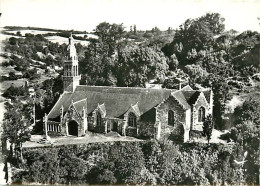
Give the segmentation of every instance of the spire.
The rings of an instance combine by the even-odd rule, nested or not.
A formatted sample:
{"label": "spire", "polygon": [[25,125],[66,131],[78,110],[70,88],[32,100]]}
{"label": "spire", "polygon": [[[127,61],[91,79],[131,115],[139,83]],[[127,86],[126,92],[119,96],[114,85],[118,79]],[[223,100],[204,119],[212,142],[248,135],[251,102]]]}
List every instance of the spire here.
{"label": "spire", "polygon": [[77,59],[75,57],[77,56],[76,51],[76,49],[74,43],[74,39],[71,31],[71,34],[69,38],[69,45],[67,50],[68,52],[69,57],[75,59]]}
{"label": "spire", "polygon": [[69,38],[69,45],[74,45],[74,41],[73,43],[74,39],[72,35],[72,31]]}

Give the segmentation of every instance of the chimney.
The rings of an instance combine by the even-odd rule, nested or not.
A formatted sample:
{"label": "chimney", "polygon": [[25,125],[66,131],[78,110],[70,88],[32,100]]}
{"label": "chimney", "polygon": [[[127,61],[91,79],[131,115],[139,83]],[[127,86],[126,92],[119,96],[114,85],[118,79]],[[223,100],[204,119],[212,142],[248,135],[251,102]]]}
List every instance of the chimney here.
{"label": "chimney", "polygon": [[182,89],[182,85],[180,81],[179,86],[179,90],[181,90]]}

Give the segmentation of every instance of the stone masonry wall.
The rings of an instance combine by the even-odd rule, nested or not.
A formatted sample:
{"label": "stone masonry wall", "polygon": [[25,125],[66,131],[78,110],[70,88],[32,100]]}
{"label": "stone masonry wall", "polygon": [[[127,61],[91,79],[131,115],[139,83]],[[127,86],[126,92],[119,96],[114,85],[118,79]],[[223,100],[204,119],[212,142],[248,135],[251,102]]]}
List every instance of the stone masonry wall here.
{"label": "stone masonry wall", "polygon": [[206,116],[210,113],[210,109],[209,105],[206,100],[204,96],[202,96],[202,93],[198,98],[196,102],[193,106],[192,113],[192,130],[195,130],[202,131],[203,122],[198,122],[198,113],[200,112],[198,112],[201,107],[204,107],[205,109],[205,116]]}
{"label": "stone masonry wall", "polygon": [[[170,135],[178,133],[181,124],[182,126],[185,122],[185,111],[182,107],[178,102],[177,100],[176,100],[172,97],[170,97],[170,98],[159,106],[156,111],[156,122],[160,122],[161,124],[161,132],[160,139],[165,139],[170,137]],[[171,110],[174,112],[174,126],[168,125],[168,111]]]}

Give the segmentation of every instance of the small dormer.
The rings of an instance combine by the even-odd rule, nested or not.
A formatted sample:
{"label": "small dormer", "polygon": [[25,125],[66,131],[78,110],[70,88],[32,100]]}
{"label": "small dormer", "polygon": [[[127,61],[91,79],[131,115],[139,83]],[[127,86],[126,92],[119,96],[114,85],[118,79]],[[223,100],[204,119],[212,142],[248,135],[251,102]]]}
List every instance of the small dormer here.
{"label": "small dormer", "polygon": [[98,106],[96,110],[97,112],[98,110],[101,114],[103,118],[104,117],[106,116],[106,110],[104,102],[103,104],[100,105],[99,103]]}
{"label": "small dormer", "polygon": [[136,128],[137,126],[137,119],[138,121],[141,115],[138,104],[138,101],[137,103],[133,105],[132,103],[131,105],[124,115],[124,120],[128,123],[126,124],[130,127]]}

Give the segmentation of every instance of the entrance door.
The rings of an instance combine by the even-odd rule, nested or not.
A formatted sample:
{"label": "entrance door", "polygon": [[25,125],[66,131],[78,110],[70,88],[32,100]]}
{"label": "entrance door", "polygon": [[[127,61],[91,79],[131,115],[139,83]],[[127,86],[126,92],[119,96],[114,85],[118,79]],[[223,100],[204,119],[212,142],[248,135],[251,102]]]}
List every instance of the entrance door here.
{"label": "entrance door", "polygon": [[115,131],[117,132],[118,130],[118,124],[115,120],[112,124],[112,129],[110,130]]}
{"label": "entrance door", "polygon": [[78,125],[76,121],[70,121],[68,125],[68,131],[69,135],[79,136],[78,135]]}

